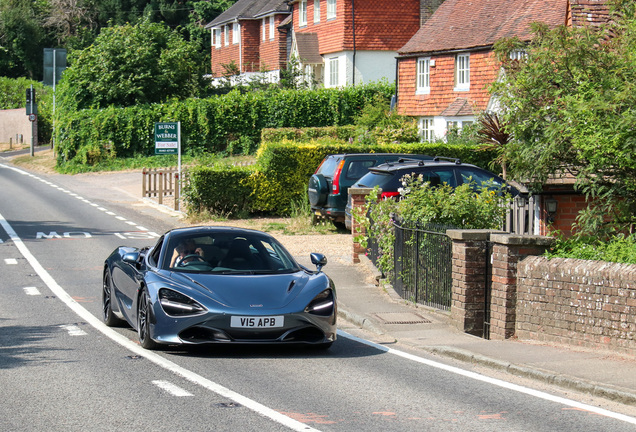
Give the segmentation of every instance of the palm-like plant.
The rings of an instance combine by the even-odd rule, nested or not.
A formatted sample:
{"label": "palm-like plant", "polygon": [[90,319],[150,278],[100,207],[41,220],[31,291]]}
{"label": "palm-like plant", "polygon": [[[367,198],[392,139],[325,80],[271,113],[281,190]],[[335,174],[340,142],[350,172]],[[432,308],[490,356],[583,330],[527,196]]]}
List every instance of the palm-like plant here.
{"label": "palm-like plant", "polygon": [[503,124],[497,113],[484,112],[478,119],[477,138],[481,145],[480,150],[494,150],[497,154],[497,158],[493,161],[501,165],[502,169],[502,178],[507,179],[506,154],[506,145],[511,141],[511,135],[507,133]]}

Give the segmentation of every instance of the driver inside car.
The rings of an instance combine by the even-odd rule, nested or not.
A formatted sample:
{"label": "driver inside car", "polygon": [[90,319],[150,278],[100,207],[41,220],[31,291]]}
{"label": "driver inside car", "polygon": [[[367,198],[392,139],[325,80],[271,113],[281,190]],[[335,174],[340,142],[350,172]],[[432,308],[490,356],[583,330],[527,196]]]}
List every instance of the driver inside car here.
{"label": "driver inside car", "polygon": [[191,238],[182,241],[178,244],[174,251],[171,263],[171,267],[182,265],[195,259],[200,259],[203,255],[203,250],[197,246],[196,242]]}

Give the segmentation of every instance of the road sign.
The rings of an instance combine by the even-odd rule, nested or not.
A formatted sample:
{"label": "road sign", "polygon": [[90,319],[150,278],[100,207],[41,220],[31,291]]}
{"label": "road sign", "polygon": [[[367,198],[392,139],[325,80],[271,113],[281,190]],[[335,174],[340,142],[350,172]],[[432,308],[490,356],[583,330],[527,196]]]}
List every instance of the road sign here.
{"label": "road sign", "polygon": [[29,117],[29,121],[34,122],[35,122],[37,118],[36,114],[30,114]]}
{"label": "road sign", "polygon": [[160,123],[155,123],[155,154],[177,154],[179,151],[179,128],[177,122],[162,122]]}

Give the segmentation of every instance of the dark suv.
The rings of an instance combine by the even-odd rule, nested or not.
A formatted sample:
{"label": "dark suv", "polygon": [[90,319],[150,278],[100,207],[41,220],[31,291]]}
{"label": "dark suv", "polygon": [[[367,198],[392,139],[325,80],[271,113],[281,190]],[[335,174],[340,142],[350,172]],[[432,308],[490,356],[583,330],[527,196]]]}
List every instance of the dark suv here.
{"label": "dark suv", "polygon": [[325,217],[340,225],[345,222],[345,209],[348,199],[348,188],[368,172],[369,168],[385,163],[400,160],[432,160],[432,156],[420,155],[384,153],[363,153],[359,154],[343,154],[327,155],[310,179],[308,186],[308,195],[314,220],[319,217]]}
{"label": "dark suv", "polygon": [[[377,185],[381,190],[381,198],[388,198],[400,195],[399,188],[403,187],[402,182],[403,177],[408,174],[420,175],[433,186],[445,183],[452,187],[456,187],[464,183],[471,183],[479,187],[485,182],[492,181],[494,188],[506,187],[513,197],[526,192],[521,185],[516,184],[513,186],[497,175],[474,165],[464,164],[458,159],[436,157],[431,160],[406,160],[387,163],[370,168],[369,172],[357,181],[352,187],[367,188],[373,188]],[[351,203],[347,202],[345,213],[345,225],[347,229],[351,229]]]}

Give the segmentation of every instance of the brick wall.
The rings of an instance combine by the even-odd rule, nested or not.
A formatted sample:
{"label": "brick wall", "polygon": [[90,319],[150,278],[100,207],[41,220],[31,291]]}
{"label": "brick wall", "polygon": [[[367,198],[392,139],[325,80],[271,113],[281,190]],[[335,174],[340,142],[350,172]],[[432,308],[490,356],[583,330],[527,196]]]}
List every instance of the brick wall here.
{"label": "brick wall", "polygon": [[[269,28],[266,28],[266,40],[262,40],[262,36],[259,47],[260,57],[260,66],[262,70],[267,70],[267,71],[283,69],[286,65],[287,48],[286,33],[281,33],[277,27],[285,17],[285,16],[280,15],[275,17],[275,24],[274,39],[269,39]],[[266,21],[266,26],[269,26],[269,18]],[[262,35],[262,27],[260,31]]]}
{"label": "brick wall", "polygon": [[518,266],[516,334],[519,338],[553,342],[597,348],[605,348],[633,355],[636,354],[636,265],[566,259],[547,259],[539,256],[526,258]]}

